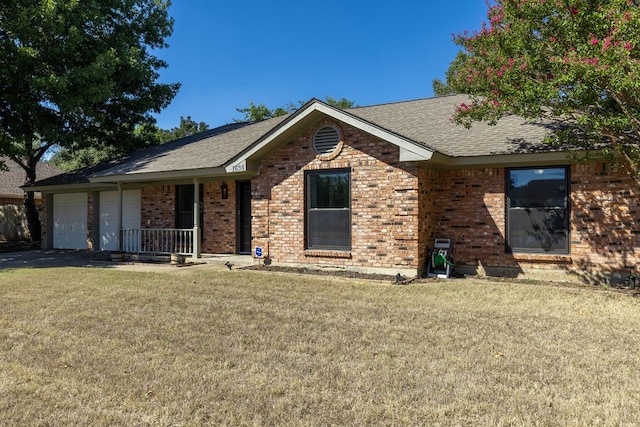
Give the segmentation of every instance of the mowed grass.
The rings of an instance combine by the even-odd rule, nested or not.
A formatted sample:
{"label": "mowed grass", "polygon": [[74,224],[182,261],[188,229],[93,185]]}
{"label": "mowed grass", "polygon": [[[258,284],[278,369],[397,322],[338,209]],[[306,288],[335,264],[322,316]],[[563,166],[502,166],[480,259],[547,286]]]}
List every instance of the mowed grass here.
{"label": "mowed grass", "polygon": [[26,426],[321,425],[633,425],[640,420],[640,300],[629,296],[584,288],[501,283],[473,280],[437,281],[400,286],[383,283],[260,272],[218,270],[203,272],[142,273],[103,269],[65,268],[0,271],[0,424]]}

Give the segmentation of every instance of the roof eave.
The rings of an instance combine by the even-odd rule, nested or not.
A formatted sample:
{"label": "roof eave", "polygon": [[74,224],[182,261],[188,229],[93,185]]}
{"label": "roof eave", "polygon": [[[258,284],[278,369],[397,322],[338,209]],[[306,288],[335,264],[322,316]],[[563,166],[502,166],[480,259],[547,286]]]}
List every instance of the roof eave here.
{"label": "roof eave", "polygon": [[144,182],[173,181],[183,179],[224,177],[228,174],[224,167],[214,167],[212,168],[205,168],[182,170],[167,171],[143,173],[134,173],[130,174],[91,176],[89,179],[91,183],[123,183]]}
{"label": "roof eave", "polygon": [[20,187],[25,191],[29,191],[40,192],[44,194],[49,193],[73,192],[106,190],[114,188],[113,184],[109,183],[102,184],[102,183],[97,184],[88,182],[89,183],[76,183],[62,184],[44,185],[26,186]]}
{"label": "roof eave", "polygon": [[[563,163],[568,164],[574,162],[574,158],[586,155],[588,151],[549,151],[547,152],[500,154],[490,155],[453,157],[438,153],[433,156],[430,164],[435,167],[442,169],[472,168],[489,167],[518,167],[546,165]],[[589,156],[597,156],[599,152],[598,151],[588,152]]]}

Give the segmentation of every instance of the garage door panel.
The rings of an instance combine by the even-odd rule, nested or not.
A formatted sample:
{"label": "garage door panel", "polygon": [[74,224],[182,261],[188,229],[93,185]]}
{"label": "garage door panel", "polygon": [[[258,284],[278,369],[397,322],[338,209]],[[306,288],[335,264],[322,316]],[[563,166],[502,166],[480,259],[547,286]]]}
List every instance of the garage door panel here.
{"label": "garage door panel", "polygon": [[[100,250],[117,250],[117,245],[118,228],[117,219],[118,193],[115,191],[100,192]],[[141,190],[126,190],[122,192],[123,213],[122,217],[123,229],[131,228],[135,229],[140,228],[141,220]]]}
{"label": "garage door panel", "polygon": [[57,249],[87,249],[87,193],[70,193],[68,194],[54,194],[53,199],[53,247]]}

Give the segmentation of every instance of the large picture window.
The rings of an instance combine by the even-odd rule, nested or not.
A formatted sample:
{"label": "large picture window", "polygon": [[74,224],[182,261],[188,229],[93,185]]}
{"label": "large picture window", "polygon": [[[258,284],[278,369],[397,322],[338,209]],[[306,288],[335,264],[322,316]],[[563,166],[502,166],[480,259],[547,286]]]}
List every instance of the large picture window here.
{"label": "large picture window", "polygon": [[309,249],[351,250],[351,209],[350,186],[350,170],[324,170],[306,172],[306,244]]}
{"label": "large picture window", "polygon": [[569,211],[568,188],[569,184],[568,167],[544,167],[543,168],[509,169],[506,174],[507,184],[507,235],[508,247],[511,252],[537,252],[565,254],[569,252]]}

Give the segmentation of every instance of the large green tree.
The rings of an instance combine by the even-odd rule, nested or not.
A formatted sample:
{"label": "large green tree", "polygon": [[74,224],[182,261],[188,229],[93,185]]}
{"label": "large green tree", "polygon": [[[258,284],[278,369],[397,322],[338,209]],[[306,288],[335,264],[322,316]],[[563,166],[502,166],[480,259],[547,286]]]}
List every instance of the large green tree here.
{"label": "large green tree", "polygon": [[505,114],[518,114],[530,119],[546,119],[556,121],[557,131],[550,138],[550,142],[571,144],[581,148],[604,147],[604,152],[618,159],[624,158],[637,174],[640,156],[639,146],[640,136],[640,9],[638,0],[495,0],[489,4],[488,21],[482,25],[481,30],[456,36],[454,41],[463,48],[447,72],[447,84],[453,92],[471,94],[471,102],[460,105],[456,115],[457,121],[468,126],[474,121],[481,120],[493,123]]}
{"label": "large green tree", "polygon": [[[54,147],[77,149],[91,147],[95,150],[108,150],[118,155],[149,143],[134,131],[137,126],[154,122],[152,115],[167,106],[178,90],[179,84],[158,84],[158,71],[168,65],[154,55],[155,50],[166,47],[165,40],[172,32],[173,22],[168,15],[169,2],[161,0],[3,0],[0,4],[0,135],[0,154],[8,156],[25,169],[26,185],[36,180],[36,165],[46,151]],[[40,239],[40,225],[32,193],[24,195],[31,239]]]}

